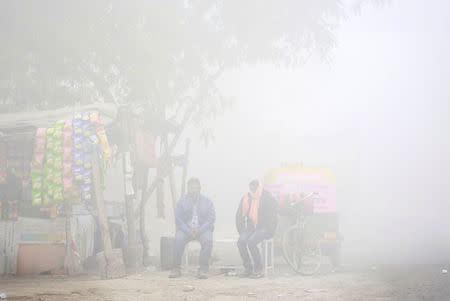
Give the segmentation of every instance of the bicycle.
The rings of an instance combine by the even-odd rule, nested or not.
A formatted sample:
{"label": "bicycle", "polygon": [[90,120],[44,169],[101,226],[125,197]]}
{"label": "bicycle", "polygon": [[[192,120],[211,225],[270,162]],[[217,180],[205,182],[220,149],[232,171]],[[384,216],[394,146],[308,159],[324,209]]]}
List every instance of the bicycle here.
{"label": "bicycle", "polygon": [[296,272],[303,275],[312,275],[318,272],[321,266],[322,260],[322,252],[318,235],[315,235],[308,225],[308,218],[305,214],[304,205],[304,201],[316,195],[314,192],[296,203],[291,204],[292,208],[295,210],[296,220],[295,224],[289,227],[284,233],[282,239],[282,246],[283,256],[286,261],[294,270]]}

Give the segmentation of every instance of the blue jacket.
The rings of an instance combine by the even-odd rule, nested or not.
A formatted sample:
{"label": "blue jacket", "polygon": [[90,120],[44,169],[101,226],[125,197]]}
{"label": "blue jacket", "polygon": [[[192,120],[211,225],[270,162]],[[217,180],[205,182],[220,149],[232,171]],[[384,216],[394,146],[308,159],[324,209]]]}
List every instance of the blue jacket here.
{"label": "blue jacket", "polygon": [[[198,204],[198,208],[197,210],[198,214],[199,226],[198,230],[199,234],[200,234],[208,230],[213,231],[214,227],[215,218],[216,218],[214,205],[212,201],[201,194]],[[185,233],[189,233],[192,229],[191,228],[190,223],[192,219],[193,209],[193,203],[188,196],[183,196],[179,201],[176,207],[175,212],[175,217],[177,229],[181,230]]]}

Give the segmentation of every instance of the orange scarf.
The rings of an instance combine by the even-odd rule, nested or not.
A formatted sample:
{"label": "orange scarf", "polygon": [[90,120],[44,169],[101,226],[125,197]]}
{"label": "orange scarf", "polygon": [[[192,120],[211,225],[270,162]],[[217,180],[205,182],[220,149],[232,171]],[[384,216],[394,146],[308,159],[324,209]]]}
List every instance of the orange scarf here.
{"label": "orange scarf", "polygon": [[[258,223],[258,212],[260,200],[262,193],[263,188],[261,182],[259,181],[257,190],[254,192],[250,191],[246,193],[243,199],[242,208],[242,216],[246,216],[248,211],[249,211],[249,217],[252,221],[254,226],[256,227]],[[249,196],[252,199],[251,208],[249,208]]]}

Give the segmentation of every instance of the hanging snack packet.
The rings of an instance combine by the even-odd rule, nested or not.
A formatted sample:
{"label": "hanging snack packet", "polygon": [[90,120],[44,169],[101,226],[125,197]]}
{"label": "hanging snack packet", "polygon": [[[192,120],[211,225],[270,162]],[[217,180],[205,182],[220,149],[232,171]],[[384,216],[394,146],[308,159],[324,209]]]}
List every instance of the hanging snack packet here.
{"label": "hanging snack packet", "polygon": [[89,122],[90,121],[83,121],[82,126],[82,128],[83,136],[86,137],[90,136],[92,133],[91,126]]}
{"label": "hanging snack packet", "polygon": [[53,167],[55,163],[55,156],[53,152],[49,151],[48,150],[46,157],[46,166]]}
{"label": "hanging snack packet", "polygon": [[64,177],[63,180],[63,184],[64,194],[70,194],[73,190],[73,177],[71,176],[69,177]]}
{"label": "hanging snack packet", "polygon": [[41,206],[42,204],[42,194],[41,190],[32,190],[32,206],[37,207]]}
{"label": "hanging snack packet", "polygon": [[86,185],[88,184],[92,184],[92,169],[85,169],[84,172],[83,177],[83,181],[82,183]]}
{"label": "hanging snack packet", "polygon": [[100,144],[98,143],[100,142],[98,137],[96,137],[98,136],[94,134],[90,136],[89,135],[89,139],[91,143],[91,144],[96,145]]}
{"label": "hanging snack packet", "polygon": [[91,124],[96,125],[97,125],[101,124],[101,120],[100,116],[98,112],[91,112],[90,115],[90,120]]}
{"label": "hanging snack packet", "polygon": [[51,127],[52,128],[48,128],[46,131],[46,134],[47,138],[50,137],[52,137],[54,134],[55,129]]}
{"label": "hanging snack packet", "polygon": [[73,173],[72,166],[72,161],[64,161],[63,164],[63,177],[72,177]]}
{"label": "hanging snack packet", "polygon": [[63,160],[62,155],[55,155],[54,164],[55,165],[53,165],[55,169],[57,169],[61,170],[63,167]]}
{"label": "hanging snack packet", "polygon": [[84,137],[80,135],[74,135],[73,138],[73,143],[74,149],[79,150],[83,148],[83,143]]}
{"label": "hanging snack packet", "polygon": [[47,138],[46,147],[46,151],[48,151],[53,152],[55,148],[55,141],[53,137],[54,136],[48,136]]}
{"label": "hanging snack packet", "polygon": [[47,133],[47,129],[45,128],[37,128],[36,133],[36,137],[39,138],[37,137],[41,138],[45,138]]}
{"label": "hanging snack packet", "polygon": [[45,153],[43,152],[35,152],[33,155],[32,166],[32,170],[37,171],[39,171],[43,169],[44,163]]}
{"label": "hanging snack packet", "polygon": [[74,135],[78,135],[82,134],[82,120],[77,118],[74,118],[72,121],[72,125],[73,133]]}
{"label": "hanging snack packet", "polygon": [[73,119],[80,119],[81,121],[82,117],[82,113],[80,112],[75,112],[73,116]]}
{"label": "hanging snack packet", "polygon": [[63,176],[63,172],[62,169],[57,169],[54,171],[53,178],[54,176],[53,181],[53,183],[56,185],[61,185],[63,184],[62,180]]}
{"label": "hanging snack packet", "polygon": [[92,152],[93,148],[93,146],[90,140],[91,139],[85,139],[83,143],[83,151],[86,153],[88,153]]}
{"label": "hanging snack packet", "polygon": [[34,152],[44,152],[46,148],[46,143],[45,138],[37,138],[35,139],[34,148]]}
{"label": "hanging snack packet", "polygon": [[55,186],[52,182],[48,182],[47,185],[47,193],[50,198],[53,198],[54,190]]}
{"label": "hanging snack packet", "polygon": [[82,120],[85,121],[90,121],[90,112],[83,112],[82,115]]}
{"label": "hanging snack packet", "polygon": [[92,165],[92,153],[90,152],[88,153],[84,153],[83,161],[83,165],[85,169],[91,169]]}
{"label": "hanging snack packet", "polygon": [[102,149],[104,160],[107,161],[111,158],[111,150],[107,139],[106,132],[104,126],[101,126],[97,127],[97,135],[99,139]]}
{"label": "hanging snack packet", "polygon": [[72,151],[72,147],[70,146],[65,145],[63,148],[63,153],[62,155],[63,161],[71,161],[73,160]]}
{"label": "hanging snack packet", "polygon": [[43,178],[42,174],[32,174],[32,189],[35,190],[42,190],[43,186]]}
{"label": "hanging snack packet", "polygon": [[56,139],[62,139],[63,132],[61,127],[61,129],[57,128],[54,129],[53,137]]}
{"label": "hanging snack packet", "polygon": [[92,190],[91,185],[82,185],[81,190],[81,197],[82,201],[88,201],[92,199]]}
{"label": "hanging snack packet", "polygon": [[63,133],[67,133],[72,134],[73,129],[72,128],[72,118],[69,118],[64,121]]}
{"label": "hanging snack packet", "polygon": [[56,154],[62,154],[63,150],[63,147],[62,140],[60,141],[55,141],[53,152]]}
{"label": "hanging snack packet", "polygon": [[77,181],[81,182],[83,180],[83,176],[84,170],[82,166],[74,166],[73,169],[74,175],[74,179]]}
{"label": "hanging snack packet", "polygon": [[57,185],[59,186],[55,186],[54,189],[53,199],[54,201],[59,203],[63,201],[63,186],[61,185]]}
{"label": "hanging snack packet", "polygon": [[48,192],[44,192],[42,195],[42,203],[44,206],[48,206],[51,205],[52,201],[52,199],[50,195],[49,196]]}
{"label": "hanging snack packet", "polygon": [[73,139],[72,132],[63,132],[63,145],[64,147],[68,146],[72,146],[73,144]]}
{"label": "hanging snack packet", "polygon": [[84,154],[82,150],[75,150],[73,153],[73,163],[75,166],[79,166],[83,165],[83,156]]}

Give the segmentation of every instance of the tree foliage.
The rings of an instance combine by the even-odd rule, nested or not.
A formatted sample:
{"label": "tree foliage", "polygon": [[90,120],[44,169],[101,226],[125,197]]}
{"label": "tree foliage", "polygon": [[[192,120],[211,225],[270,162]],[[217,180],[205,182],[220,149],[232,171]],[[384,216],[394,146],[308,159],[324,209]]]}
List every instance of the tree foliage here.
{"label": "tree foliage", "polygon": [[230,105],[230,101],[222,97],[215,86],[216,79],[227,69],[260,62],[271,62],[294,65],[299,63],[312,52],[325,55],[334,44],[333,29],[346,13],[340,2],[333,0],[267,0],[263,1],[213,0],[129,1],[107,0],[90,1],[46,0],[39,1],[3,0],[0,4],[0,39],[3,45],[0,49],[0,97],[1,111],[36,110],[96,102],[132,103],[142,105],[149,115],[173,114],[177,117],[189,107],[195,107],[195,120],[204,120],[221,112]]}

